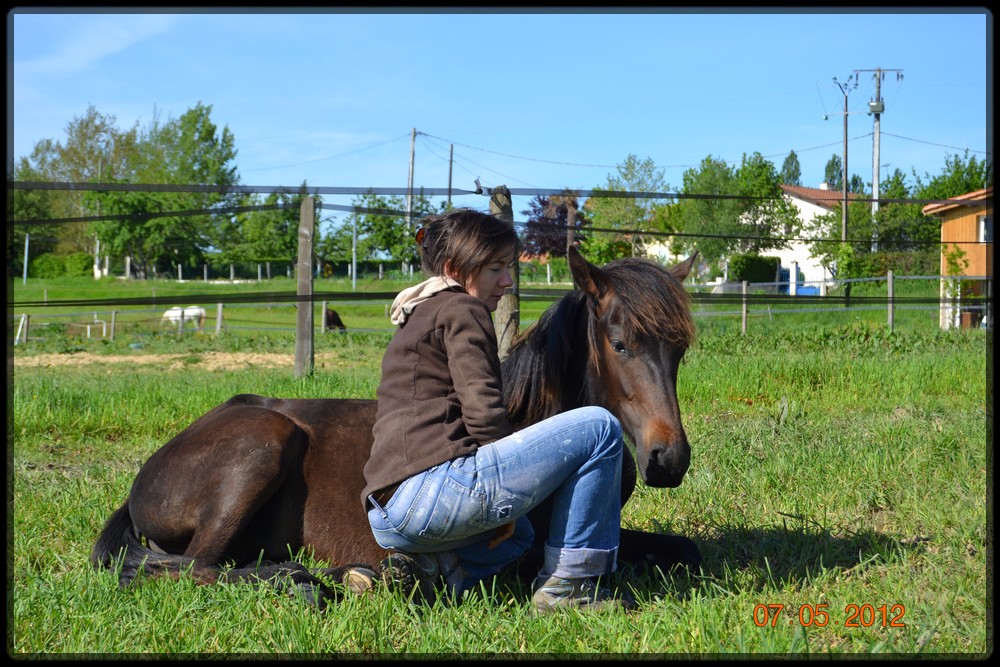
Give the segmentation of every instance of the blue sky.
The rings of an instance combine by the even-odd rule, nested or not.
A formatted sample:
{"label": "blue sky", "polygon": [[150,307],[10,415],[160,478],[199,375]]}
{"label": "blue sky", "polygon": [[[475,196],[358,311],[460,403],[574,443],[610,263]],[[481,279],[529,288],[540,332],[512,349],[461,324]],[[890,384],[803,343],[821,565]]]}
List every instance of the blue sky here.
{"label": "blue sky", "polygon": [[[818,187],[830,156],[843,154],[843,94],[832,78],[845,81],[855,70],[902,70],[903,79],[888,71],[881,86],[880,178],[899,168],[909,178],[940,174],[947,156],[968,154],[984,160],[992,149],[992,15],[982,8],[801,9],[692,12],[650,8],[633,11],[557,8],[549,10],[376,10],[358,14],[335,9],[275,10],[74,9],[72,14],[27,7],[8,13],[8,160],[29,154],[40,139],[66,140],[65,126],[90,106],[115,117],[121,129],[178,117],[200,102],[212,107],[212,121],[233,131],[243,185],[406,188],[410,166],[412,129],[418,132],[413,152],[414,187],[441,188],[451,187],[472,190],[477,177],[483,185],[549,189],[601,187],[629,154],[655,162],[673,191],[682,188],[683,174],[710,155],[738,166],[743,155],[760,152],[779,169],[790,150],[799,156],[803,185]],[[872,71],[861,71],[857,88],[848,95],[848,167],[870,184],[873,178],[873,117],[866,113],[876,91]],[[486,208],[484,196],[453,197],[455,204]],[[514,198],[515,217],[528,206],[528,196]],[[350,196],[323,196],[327,203],[350,204]]]}

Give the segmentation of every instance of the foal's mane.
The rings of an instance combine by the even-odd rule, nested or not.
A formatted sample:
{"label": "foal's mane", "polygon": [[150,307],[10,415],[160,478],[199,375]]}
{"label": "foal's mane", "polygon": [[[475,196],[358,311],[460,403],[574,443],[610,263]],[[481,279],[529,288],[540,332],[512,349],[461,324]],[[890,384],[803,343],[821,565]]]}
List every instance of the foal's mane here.
{"label": "foal's mane", "polygon": [[[535,323],[513,341],[508,357],[502,362],[504,395],[511,421],[516,425],[530,424],[586,402],[585,368],[599,347],[597,320],[598,299],[579,289],[574,289],[548,308]],[[666,269],[648,259],[624,258],[612,262],[599,270],[603,288],[602,301],[613,301],[617,322],[622,326],[626,340],[630,345],[640,345],[644,341],[661,341],[673,345],[687,346],[694,340],[695,328],[690,311],[690,298],[680,281]]]}

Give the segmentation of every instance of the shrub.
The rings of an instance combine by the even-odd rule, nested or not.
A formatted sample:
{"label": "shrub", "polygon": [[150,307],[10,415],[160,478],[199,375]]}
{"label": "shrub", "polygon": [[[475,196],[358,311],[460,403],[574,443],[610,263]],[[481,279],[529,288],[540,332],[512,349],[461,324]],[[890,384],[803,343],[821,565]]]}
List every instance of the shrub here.
{"label": "shrub", "polygon": [[31,260],[29,267],[29,273],[31,277],[36,278],[47,279],[60,277],[65,274],[65,263],[63,257],[47,253]]}
{"label": "shrub", "polygon": [[94,259],[92,255],[83,252],[79,252],[64,256],[65,271],[65,275],[73,277],[87,277],[93,275],[93,267]]}
{"label": "shrub", "polygon": [[745,281],[752,283],[772,282],[778,279],[778,271],[781,259],[777,257],[767,257],[752,253],[747,254],[737,254],[732,256],[729,261],[729,281]]}

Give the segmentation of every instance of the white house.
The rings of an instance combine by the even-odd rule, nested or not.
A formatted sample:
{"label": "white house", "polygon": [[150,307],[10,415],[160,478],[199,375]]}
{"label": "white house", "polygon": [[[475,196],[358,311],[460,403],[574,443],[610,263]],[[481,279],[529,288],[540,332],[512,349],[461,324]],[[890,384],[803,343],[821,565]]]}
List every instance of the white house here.
{"label": "white house", "polygon": [[[780,186],[786,197],[795,207],[798,212],[798,218],[804,227],[817,216],[825,215],[838,208],[842,201],[842,192],[829,189],[828,183],[822,183],[819,188],[813,188],[783,184]],[[804,282],[818,288],[833,277],[830,272],[822,266],[817,258],[810,257],[810,246],[802,241],[790,241],[787,248],[767,251],[766,255],[779,257],[783,269],[790,269],[797,266],[798,270],[799,282]],[[795,238],[807,238],[807,234],[801,234]],[[792,274],[789,270],[790,281]]]}
{"label": "white house", "polygon": [[[797,270],[797,284],[790,287],[789,292],[796,293],[802,287],[812,287],[821,292],[821,286],[832,278],[831,273],[820,264],[818,259],[810,257],[810,246],[802,241],[790,241],[787,248],[767,250],[764,255],[778,257],[783,270],[788,272],[788,281],[792,281],[792,269]],[[795,207],[798,212],[798,218],[804,227],[817,216],[827,214],[838,208],[842,200],[842,192],[829,189],[828,183],[822,183],[819,188],[788,185],[780,186],[786,197]],[[662,260],[676,261],[669,251],[667,242],[648,244],[647,253]],[[806,238],[803,233],[795,238]],[[719,282],[726,281],[724,276]]]}

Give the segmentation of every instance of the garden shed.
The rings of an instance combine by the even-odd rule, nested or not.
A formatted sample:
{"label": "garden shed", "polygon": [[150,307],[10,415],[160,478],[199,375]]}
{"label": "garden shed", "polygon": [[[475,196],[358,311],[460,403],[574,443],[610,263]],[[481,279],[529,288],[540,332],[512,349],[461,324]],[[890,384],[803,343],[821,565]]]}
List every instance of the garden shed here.
{"label": "garden shed", "polygon": [[[991,315],[988,310],[992,296],[993,242],[992,200],[993,188],[989,187],[923,206],[922,213],[941,218],[941,287],[942,307],[940,313],[940,325],[943,330],[959,326],[964,328],[978,326],[985,320],[989,325]],[[968,279],[956,280],[948,276],[967,276]]]}

